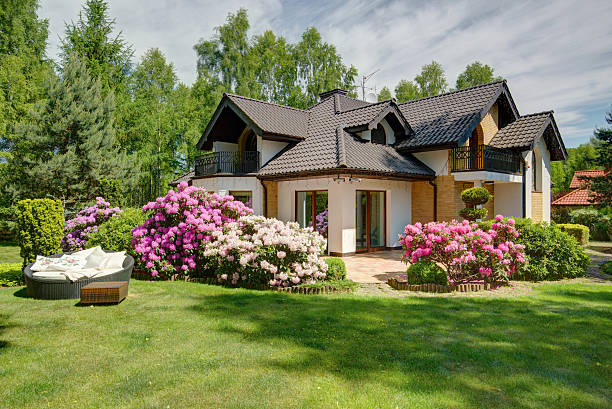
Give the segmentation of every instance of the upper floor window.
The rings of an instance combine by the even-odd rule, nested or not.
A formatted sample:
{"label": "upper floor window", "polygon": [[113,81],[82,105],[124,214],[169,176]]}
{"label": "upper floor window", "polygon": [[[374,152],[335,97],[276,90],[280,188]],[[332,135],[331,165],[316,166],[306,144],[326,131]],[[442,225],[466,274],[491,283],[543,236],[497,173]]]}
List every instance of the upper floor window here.
{"label": "upper floor window", "polygon": [[382,144],[386,144],[386,135],[385,130],[382,124],[379,123],[376,129],[371,130],[371,142],[373,143]]}

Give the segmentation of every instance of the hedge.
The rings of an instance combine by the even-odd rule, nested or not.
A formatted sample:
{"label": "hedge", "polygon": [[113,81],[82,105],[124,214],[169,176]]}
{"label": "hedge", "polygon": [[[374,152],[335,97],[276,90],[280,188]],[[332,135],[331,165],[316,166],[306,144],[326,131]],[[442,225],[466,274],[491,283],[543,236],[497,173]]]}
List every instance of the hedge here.
{"label": "hedge", "polygon": [[26,199],[17,203],[17,215],[16,215],[18,230],[18,239],[21,249],[20,256],[24,259],[23,267],[35,261],[36,255],[43,255],[45,256],[61,252],[61,240],[63,236],[64,218],[64,210],[61,201],[48,199]]}
{"label": "hedge", "polygon": [[557,224],[558,227],[563,231],[574,237],[582,246],[588,244],[589,238],[589,228],[586,226],[578,224]]}
{"label": "hedge", "polygon": [[448,279],[445,271],[434,262],[430,261],[420,261],[410,265],[407,271],[407,284],[429,284],[448,285]]}
{"label": "hedge", "polygon": [[24,280],[22,268],[20,267],[19,263],[2,263],[0,266],[0,287],[6,287],[19,286],[24,284]]}

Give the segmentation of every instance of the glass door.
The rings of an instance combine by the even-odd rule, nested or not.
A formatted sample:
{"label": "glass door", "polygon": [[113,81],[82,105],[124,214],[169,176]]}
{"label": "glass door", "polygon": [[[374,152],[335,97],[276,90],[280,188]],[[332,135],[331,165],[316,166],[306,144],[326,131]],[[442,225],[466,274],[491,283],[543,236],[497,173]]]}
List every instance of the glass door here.
{"label": "glass door", "polygon": [[296,221],[303,227],[312,227],[326,238],[328,235],[328,191],[296,191],[296,210],[295,208]]}
{"label": "glass door", "polygon": [[373,251],[383,249],[385,246],[385,191],[362,191],[358,190],[356,193],[356,251]]}

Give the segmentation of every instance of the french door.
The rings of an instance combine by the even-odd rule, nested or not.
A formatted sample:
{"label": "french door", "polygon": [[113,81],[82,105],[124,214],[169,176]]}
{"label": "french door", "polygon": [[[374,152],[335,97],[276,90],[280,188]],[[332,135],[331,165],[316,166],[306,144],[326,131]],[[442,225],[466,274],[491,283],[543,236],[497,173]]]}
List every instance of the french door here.
{"label": "french door", "polygon": [[356,190],[356,251],[361,252],[381,250],[385,248],[385,222],[386,218],[385,205],[385,191],[370,191]]}

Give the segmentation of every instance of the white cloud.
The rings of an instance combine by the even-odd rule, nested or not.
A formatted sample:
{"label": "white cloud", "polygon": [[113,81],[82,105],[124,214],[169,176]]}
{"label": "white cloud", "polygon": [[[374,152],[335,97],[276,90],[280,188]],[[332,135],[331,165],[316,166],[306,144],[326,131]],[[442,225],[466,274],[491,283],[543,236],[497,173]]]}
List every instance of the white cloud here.
{"label": "white cloud", "polygon": [[[382,68],[370,85],[393,87],[402,78],[411,79],[420,71],[420,67],[435,59],[445,67],[450,86],[467,64],[477,59],[494,66],[497,73],[507,79],[520,111],[524,113],[554,109],[556,118],[568,146],[574,146],[589,139],[593,125],[602,125],[604,112],[612,101],[612,26],[608,23],[612,18],[612,4],[608,1],[588,1],[567,0],[550,2],[520,1],[494,2],[484,1],[371,1],[363,0],[299,2],[227,0],[223,2],[186,0],[166,1],[137,0],[127,1],[111,1],[111,12],[126,40],[134,44],[136,57],[140,57],[148,47],[159,47],[174,64],[182,81],[190,84],[195,78],[196,57],[192,46],[201,38],[211,37],[215,26],[222,25],[227,14],[245,6],[248,10],[253,34],[269,28],[295,42],[307,26],[316,26],[327,42],[334,43],[346,62],[358,66],[361,75]],[[81,0],[42,0],[41,15],[50,19],[50,56],[57,56],[58,35],[63,34],[65,20],[75,20],[81,7]]]}

